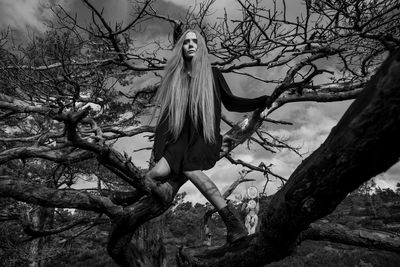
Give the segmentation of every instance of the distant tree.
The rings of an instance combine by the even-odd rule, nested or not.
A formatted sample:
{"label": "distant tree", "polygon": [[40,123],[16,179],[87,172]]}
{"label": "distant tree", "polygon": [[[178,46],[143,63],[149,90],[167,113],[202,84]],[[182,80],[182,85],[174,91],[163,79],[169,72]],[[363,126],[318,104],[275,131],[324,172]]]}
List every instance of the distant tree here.
{"label": "distant tree", "polygon": [[400,183],[397,183],[396,186],[396,193],[399,194],[400,194]]}

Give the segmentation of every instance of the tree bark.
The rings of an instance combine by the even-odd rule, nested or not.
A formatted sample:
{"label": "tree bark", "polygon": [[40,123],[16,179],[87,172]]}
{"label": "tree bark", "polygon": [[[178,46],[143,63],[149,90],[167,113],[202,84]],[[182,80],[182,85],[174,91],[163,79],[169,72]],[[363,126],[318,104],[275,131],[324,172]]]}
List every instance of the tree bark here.
{"label": "tree bark", "polygon": [[301,240],[322,240],[369,248],[385,250],[400,253],[400,236],[395,234],[386,232],[366,229],[351,229],[343,225],[328,223],[312,223],[308,229],[301,233]]}
{"label": "tree bark", "polygon": [[[164,216],[162,215],[155,218],[142,225],[134,232],[133,237],[131,242],[133,246],[135,246],[142,256],[142,260],[146,262],[146,266],[162,267],[166,267],[166,250],[164,244],[164,233],[165,223]],[[150,160],[149,169],[154,167],[154,158],[152,153]]]}
{"label": "tree bark", "polygon": [[[31,210],[27,211],[25,218],[24,218],[26,226],[36,231],[42,231],[47,223],[51,222],[53,219],[54,208],[49,208],[38,206],[33,206]],[[29,249],[29,267],[40,267],[45,265],[46,259],[48,256],[46,250],[44,249],[48,241],[48,237],[42,236],[43,237],[38,237],[32,240],[28,243]]]}
{"label": "tree bark", "polygon": [[107,249],[109,254],[119,265],[127,267],[136,267],[152,266],[148,255],[144,255],[142,250],[131,241],[134,234],[140,227],[142,225],[152,219],[159,216],[167,210],[172,203],[174,198],[179,189],[187,180],[187,178],[183,176],[176,176],[159,186],[160,191],[162,191],[165,199],[161,200],[151,196],[143,197],[137,202],[124,208],[123,214],[115,217],[112,221],[113,223],[108,242]]}
{"label": "tree bark", "polygon": [[[32,240],[29,245],[29,267],[40,267],[41,265],[40,260],[40,256],[43,246],[43,238],[39,238]],[[35,228],[42,228],[44,224],[44,219],[41,213],[42,209],[45,209],[41,207],[39,207],[31,211],[27,211],[30,213],[27,217],[29,221],[30,224]]]}
{"label": "tree bark", "polygon": [[166,253],[164,243],[164,230],[165,224],[163,215],[154,219],[141,226],[135,233],[132,239],[136,247],[140,250],[147,256],[150,266],[159,267],[166,267]]}
{"label": "tree bark", "polygon": [[282,189],[275,194],[268,206],[261,206],[261,225],[259,234],[251,236],[239,242],[211,252],[207,251],[194,252],[189,250],[182,250],[179,255],[178,262],[180,266],[261,266],[267,263],[281,259],[289,255],[296,244],[299,234],[309,226],[312,222],[332,212],[348,193],[353,191],[364,182],[387,169],[398,161],[400,154],[400,49],[389,56],[358,97],[349,108],[321,146],[298,166]]}
{"label": "tree bark", "polygon": [[0,176],[0,197],[11,197],[16,200],[22,201],[28,203],[35,204],[46,207],[69,208],[77,208],[77,209],[94,211],[99,213],[103,213],[112,218],[123,213],[123,207],[114,204],[109,198],[92,194],[85,192],[71,189],[67,190],[63,190],[55,189],[21,180],[17,177],[4,176]]}

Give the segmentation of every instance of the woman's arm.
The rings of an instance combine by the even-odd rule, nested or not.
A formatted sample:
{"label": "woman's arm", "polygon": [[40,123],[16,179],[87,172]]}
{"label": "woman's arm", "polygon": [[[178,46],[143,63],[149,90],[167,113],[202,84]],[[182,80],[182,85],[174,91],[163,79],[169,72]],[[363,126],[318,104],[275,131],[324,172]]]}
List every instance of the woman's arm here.
{"label": "woman's arm", "polygon": [[242,112],[249,112],[254,110],[258,108],[265,107],[265,103],[269,96],[262,96],[255,98],[251,98],[253,99],[238,97],[233,95],[227,83],[219,69],[213,66],[213,72],[215,79],[215,83],[216,89],[220,91],[221,96],[221,100],[227,110],[231,111]]}

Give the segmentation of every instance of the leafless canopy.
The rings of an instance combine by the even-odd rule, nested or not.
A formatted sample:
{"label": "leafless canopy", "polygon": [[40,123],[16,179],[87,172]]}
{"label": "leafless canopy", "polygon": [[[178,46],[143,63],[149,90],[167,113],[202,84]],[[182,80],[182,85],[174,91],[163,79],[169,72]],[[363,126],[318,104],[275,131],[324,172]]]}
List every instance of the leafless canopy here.
{"label": "leafless canopy", "polygon": [[[268,162],[256,167],[233,157],[229,153],[238,145],[248,140],[264,148],[266,153],[274,153],[282,149],[289,149],[297,153],[297,148],[268,132],[267,125],[291,123],[269,119],[269,114],[288,103],[306,101],[329,102],[356,98],[386,57],[400,45],[400,3],[396,0],[336,0],[306,1],[295,12],[288,1],[237,0],[236,4],[242,9],[240,15],[232,17],[226,12],[218,15],[214,9],[215,0],[208,0],[188,9],[185,15],[174,18],[158,9],[156,1],[146,0],[132,1],[129,21],[110,22],[101,8],[95,6],[95,1],[82,0],[91,16],[91,22],[87,23],[61,6],[49,6],[55,17],[47,32],[21,44],[16,44],[9,28],[2,31],[0,41],[0,196],[47,207],[89,210],[104,214],[114,223],[108,251],[117,261],[135,229],[145,221],[159,215],[168,208],[180,186],[186,181],[186,177],[169,177],[162,183],[144,178],[142,170],[131,161],[134,154],[120,153],[113,146],[118,139],[146,133],[152,137],[153,127],[140,122],[151,113],[153,96],[157,89],[160,74],[175,38],[187,27],[198,27],[205,38],[214,64],[224,72],[231,72],[252,79],[262,92],[272,95],[264,110],[258,110],[243,122],[233,122],[223,119],[231,129],[225,134],[221,155],[231,161],[283,181],[287,179],[272,171]],[[171,26],[168,34],[153,38],[146,35],[146,25],[160,22]],[[70,188],[82,177],[90,177],[98,182],[97,187],[87,190]],[[66,226],[60,226],[60,231],[84,223],[93,223],[93,218]],[[140,86],[145,76],[153,81]],[[51,234],[59,231],[48,229],[41,234]],[[115,229],[129,229],[122,233]],[[122,266],[127,259],[121,258]]]}

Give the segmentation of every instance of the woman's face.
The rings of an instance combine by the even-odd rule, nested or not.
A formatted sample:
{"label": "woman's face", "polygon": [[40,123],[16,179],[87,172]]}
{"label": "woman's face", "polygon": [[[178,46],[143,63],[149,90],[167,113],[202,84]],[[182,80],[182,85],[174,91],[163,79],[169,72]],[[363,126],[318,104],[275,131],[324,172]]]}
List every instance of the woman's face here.
{"label": "woman's face", "polygon": [[195,33],[193,32],[188,32],[185,36],[182,49],[183,55],[185,59],[190,60],[195,56],[197,49],[197,38]]}

